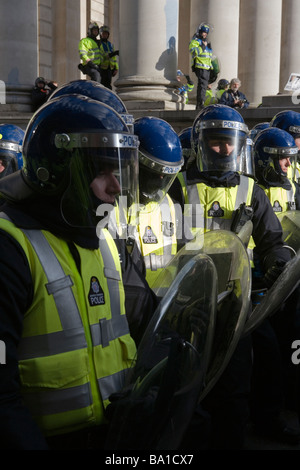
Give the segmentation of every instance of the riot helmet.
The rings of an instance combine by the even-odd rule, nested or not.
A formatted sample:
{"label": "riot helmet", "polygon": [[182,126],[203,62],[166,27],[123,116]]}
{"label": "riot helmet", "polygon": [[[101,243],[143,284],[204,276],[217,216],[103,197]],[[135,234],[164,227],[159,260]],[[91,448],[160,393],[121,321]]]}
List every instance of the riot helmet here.
{"label": "riot helmet", "polygon": [[229,81],[225,79],[220,79],[218,82],[217,89],[222,90],[227,88],[225,87],[229,87]]}
{"label": "riot helmet", "polygon": [[119,96],[115,92],[111,90],[99,83],[92,80],[78,79],[69,82],[61,86],[54,91],[49,98],[49,100],[68,94],[80,94],[88,97],[94,100],[99,101],[106,104],[115,110],[121,117],[125,122],[131,132],[133,132],[133,125],[134,119],[132,115],[128,113],[125,105]]}
{"label": "riot helmet", "polygon": [[287,172],[282,170],[279,160],[284,159],[288,159],[293,160],[298,153],[298,149],[292,136],[287,132],[281,129],[270,127],[269,128],[262,130],[257,136],[254,142],[254,151],[255,173],[259,181],[268,183],[283,182],[282,178],[287,176]]}
{"label": "riot helmet", "polygon": [[22,150],[22,146],[25,132],[19,127],[15,125],[11,124],[0,124],[0,154],[1,168],[4,170],[0,172],[0,178],[2,178],[21,169],[23,165]]}
{"label": "riot helmet", "polygon": [[196,33],[197,37],[201,38],[202,37],[202,33],[206,33],[208,35],[210,31],[210,25],[208,23],[202,22],[202,23],[198,25]]}
{"label": "riot helmet", "polygon": [[[99,33],[99,27],[98,23],[94,21],[95,22],[90,22],[89,26],[88,27],[88,31],[87,35],[90,37],[97,37]],[[94,29],[97,29],[97,33],[96,35],[92,34],[92,30]]]}
{"label": "riot helmet", "polygon": [[181,168],[184,162],[180,140],[178,136],[171,125],[162,119],[150,116],[137,119],[134,124],[134,133],[138,136],[139,142],[139,187],[140,203],[145,204],[154,201],[160,203],[165,196],[167,192]]}
{"label": "riot helmet", "polygon": [[277,113],[270,122],[270,126],[282,129],[289,133],[294,139],[300,137],[300,113],[292,110],[285,110]]}
{"label": "riot helmet", "polygon": [[[62,96],[49,101],[34,114],[25,132],[23,147],[24,164],[21,176],[28,190],[27,197],[31,196],[44,198],[52,198],[60,202],[61,215],[68,225],[75,227],[94,226],[97,222],[97,208],[103,204],[107,205],[107,211],[112,210],[116,195],[126,196],[129,205],[137,199],[138,181],[138,157],[137,153],[138,139],[130,133],[126,125],[117,112],[105,104],[91,99],[85,96],[75,94]],[[103,197],[103,186],[101,181],[105,181],[109,185]]]}
{"label": "riot helmet", "polygon": [[184,160],[184,164],[180,171],[182,171],[186,170],[191,164],[194,160],[195,155],[192,148],[192,144],[191,140],[192,136],[192,126],[179,131],[178,135],[182,148],[182,153]]}
{"label": "riot helmet", "polygon": [[246,140],[248,133],[248,129],[240,113],[236,110],[226,105],[215,104],[205,107],[198,115],[193,124],[194,133],[197,138],[197,164],[199,171],[215,173],[217,174],[227,172],[238,172],[243,174],[247,174],[249,170],[245,171],[247,166],[245,160],[247,154],[243,150],[246,144]]}
{"label": "riot helmet", "polygon": [[253,127],[250,131],[249,133],[249,137],[254,141],[254,140],[259,133],[261,131],[265,129],[270,127],[270,123],[268,122],[261,122],[263,123],[259,123],[254,126]]}
{"label": "riot helmet", "polygon": [[[297,146],[299,150],[297,157],[298,162],[300,162],[300,113],[292,110],[286,110],[278,112],[271,121],[270,126],[273,127],[280,128],[284,130],[290,134],[295,140]],[[295,161],[296,164],[296,158]]]}
{"label": "riot helmet", "polygon": [[35,87],[39,87],[38,86],[41,82],[45,88],[46,82],[46,80],[42,77],[37,77],[35,81]]}
{"label": "riot helmet", "polygon": [[104,25],[100,27],[99,31],[101,39],[102,39],[102,35],[104,32],[108,33],[107,39],[108,38],[110,34],[110,30],[108,26],[106,25]]}

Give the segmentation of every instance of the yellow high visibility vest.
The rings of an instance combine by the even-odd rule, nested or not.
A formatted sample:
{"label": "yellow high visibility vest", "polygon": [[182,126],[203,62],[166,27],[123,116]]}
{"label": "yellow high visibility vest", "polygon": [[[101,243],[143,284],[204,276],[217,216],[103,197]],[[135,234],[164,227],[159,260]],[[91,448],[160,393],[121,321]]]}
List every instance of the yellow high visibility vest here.
{"label": "yellow high visibility vest", "polygon": [[274,212],[277,214],[291,210],[296,210],[295,195],[295,188],[293,183],[290,179],[290,182],[292,187],[289,191],[281,187],[273,187],[265,188],[264,186],[260,185],[264,191],[268,198],[272,206]]}
{"label": "yellow high visibility vest", "polygon": [[138,220],[131,218],[131,225],[134,225],[135,231],[130,228],[130,232],[134,233],[138,238],[137,242],[144,260],[146,268],[146,279],[150,287],[151,287],[161,271],[172,259],[177,252],[176,221],[175,208],[172,199],[167,195],[159,205],[157,202],[150,202],[137,213]]}
{"label": "yellow high visibility vest", "polygon": [[[212,230],[222,229],[223,230],[231,230],[232,219],[234,211],[238,209],[241,204],[244,203],[249,206],[251,205],[254,182],[252,178],[240,175],[240,184],[233,187],[210,187],[203,183],[187,185],[185,181],[185,176],[183,173],[181,179],[183,189],[183,193],[185,197],[185,219],[190,221],[188,223],[193,234],[202,233]],[[249,257],[252,263],[253,257],[253,250],[255,245],[253,238],[251,236],[247,249]]]}
{"label": "yellow high visibility vest", "polygon": [[88,59],[93,61],[95,65],[100,65],[101,58],[101,54],[97,43],[92,38],[88,37],[81,39],[78,46],[79,55],[83,65],[86,65]]}
{"label": "yellow high visibility vest", "polygon": [[22,338],[18,349],[21,390],[25,403],[42,431],[46,435],[56,435],[99,424],[105,422],[104,409],[109,402],[109,396],[122,388],[127,371],[131,365],[136,352],[135,344],[129,333],[124,304],[124,292],[121,276],[121,270],[117,248],[109,232],[103,229],[103,236],[99,241],[101,249],[93,250],[86,249],[74,244],[81,259],[81,273],[79,273],[67,243],[63,240],[46,231],[18,229],[11,221],[0,218],[0,227],[16,239],[23,249],[28,261],[32,277],[34,293],[32,303],[24,315]]}

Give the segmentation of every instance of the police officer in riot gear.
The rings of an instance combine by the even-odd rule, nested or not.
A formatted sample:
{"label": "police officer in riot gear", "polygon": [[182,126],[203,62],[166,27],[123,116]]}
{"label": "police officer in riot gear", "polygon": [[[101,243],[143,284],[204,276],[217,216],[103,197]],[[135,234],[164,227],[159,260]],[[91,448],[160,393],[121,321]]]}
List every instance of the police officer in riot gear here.
{"label": "police officer in riot gear", "polygon": [[[126,240],[127,232],[127,215],[120,211],[117,198],[113,211],[111,211],[107,226],[115,240],[120,255],[123,279],[126,296],[125,295],[126,312],[129,324],[131,334],[137,344],[138,344],[153,313],[157,305],[157,299],[145,279],[145,267],[140,253],[135,249],[133,254]],[[100,102],[108,105],[114,109],[125,122],[131,133],[133,133],[133,116],[129,114],[124,103],[115,92],[94,81],[80,80],[74,80],[58,88],[51,98],[52,99],[62,96],[72,94],[80,94]],[[120,225],[125,226],[125,233],[123,237],[120,237],[117,230]],[[133,202],[138,204],[138,199]]]}
{"label": "police officer in riot gear", "polygon": [[162,119],[148,116],[136,120],[134,124],[134,133],[139,137],[139,189],[141,206],[137,213],[132,215],[130,224],[146,265],[146,279],[151,287],[162,270],[177,252],[178,246],[178,238],[182,239],[182,233],[179,237],[178,219],[173,201],[167,193],[183,163],[182,148],[178,136],[170,124]]}
{"label": "police officer in riot gear", "polygon": [[22,151],[22,145],[24,137],[24,131],[18,126],[11,124],[0,124],[0,179],[22,168],[23,164]]}
{"label": "police officer in riot gear", "polygon": [[[183,204],[192,204],[193,210],[197,210],[198,204],[203,205],[203,219],[200,227],[193,227],[196,232],[200,230],[211,230],[222,229],[235,231],[234,221],[239,213],[238,208],[246,207],[249,211],[249,218],[253,224],[252,234],[255,244],[255,249],[262,261],[264,274],[263,281],[266,287],[270,287],[282,271],[284,264],[291,259],[290,251],[284,248],[281,227],[263,190],[248,176],[249,170],[245,171],[246,165],[244,159],[246,154],[243,150],[245,146],[248,130],[239,112],[227,106],[217,104],[209,106],[200,112],[193,124],[194,131],[193,135],[197,136],[197,153],[196,162],[186,171],[186,192],[179,193],[176,199]],[[240,343],[221,379],[205,400],[205,404],[217,426],[215,433],[213,446],[219,448],[242,448],[244,440],[248,414],[248,401],[250,390],[251,366],[251,349],[246,337]],[[227,384],[230,376],[234,377],[236,388],[232,387],[228,396]]]}
{"label": "police officer in riot gear", "polygon": [[210,26],[205,23],[201,23],[198,27],[196,32],[189,44],[189,51],[191,55],[192,65],[192,70],[196,75],[198,80],[196,109],[200,109],[204,105],[205,97],[206,92],[210,77],[210,73],[212,68],[212,51],[211,44],[207,42],[207,37],[210,31]]}
{"label": "police officer in riot gear", "polygon": [[270,126],[282,129],[289,133],[294,139],[297,146],[299,150],[297,158],[295,158],[292,166],[288,172],[289,177],[300,183],[300,155],[299,157],[300,149],[300,113],[293,110],[285,110],[277,113],[270,122]]}
{"label": "police officer in riot gear", "polygon": [[105,411],[110,394],[118,391],[136,352],[135,344],[130,335],[125,313],[124,293],[119,255],[114,240],[106,229],[95,230],[102,218],[101,207],[111,208],[118,193],[132,201],[136,199],[133,181],[137,181],[137,141],[118,114],[108,106],[80,95],[68,95],[51,100],[34,115],[27,128],[23,144],[24,168],[2,179],[0,183],[0,192],[5,199],[0,218],[1,257],[0,336],[6,345],[6,365],[0,368],[0,447],[7,449],[46,449],[47,445],[54,449],[81,449],[102,446],[106,427]]}

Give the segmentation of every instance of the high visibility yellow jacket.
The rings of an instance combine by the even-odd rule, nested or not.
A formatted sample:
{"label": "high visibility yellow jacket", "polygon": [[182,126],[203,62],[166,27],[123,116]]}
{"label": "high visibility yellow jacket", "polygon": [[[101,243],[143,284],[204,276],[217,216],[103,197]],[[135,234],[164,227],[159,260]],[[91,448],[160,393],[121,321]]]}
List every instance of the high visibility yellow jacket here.
{"label": "high visibility yellow jacket", "polygon": [[101,63],[101,67],[102,69],[106,69],[110,68],[111,70],[116,69],[118,71],[119,67],[116,55],[110,58],[108,54],[115,51],[113,44],[109,41],[100,41],[99,49],[100,51]]}
{"label": "high visibility yellow jacket", "polygon": [[0,219],[0,227],[16,239],[24,251],[31,271],[34,292],[33,301],[24,316],[23,333],[19,348],[19,368],[21,384],[21,390],[25,403],[45,435],[55,435],[98,424],[105,422],[104,409],[109,402],[109,395],[121,389],[128,369],[131,365],[136,352],[135,344],[129,333],[124,304],[124,291],[121,278],[121,270],[118,253],[114,241],[107,231],[103,230],[103,235],[99,242],[101,250],[89,250],[74,244],[81,261],[81,272],[79,273],[67,243],[63,240],[46,231],[18,229],[10,220]]}
{"label": "high visibility yellow jacket", "polygon": [[99,65],[100,65],[101,59],[101,55],[99,47],[96,41],[89,37],[87,37],[80,40],[78,48],[79,52],[79,55],[83,65],[87,65],[85,64],[89,61],[87,60],[92,60],[94,64]]}
{"label": "high visibility yellow jacket", "polygon": [[[244,203],[248,206],[251,205],[254,182],[252,178],[240,175],[240,184],[233,187],[210,187],[203,183],[198,183],[190,185],[186,185],[186,177],[185,173],[181,173],[179,179],[181,183],[185,202],[185,217],[191,230],[194,235],[212,230],[231,230],[234,212]],[[255,243],[251,236],[247,249],[250,260],[252,262]]]}
{"label": "high visibility yellow jacket", "polygon": [[265,188],[264,186],[260,185],[265,192],[271,204],[276,215],[280,213],[292,210],[296,210],[295,195],[295,189],[294,185],[290,179],[291,186],[292,186],[290,190],[285,189],[281,187],[273,187]]}
{"label": "high visibility yellow jacket", "polygon": [[[130,224],[135,226],[138,244],[146,266],[146,280],[151,288],[155,280],[164,268],[172,259],[177,252],[176,219],[175,207],[173,202],[169,195],[167,195],[160,204],[156,202],[150,202],[137,213],[138,221],[132,217]],[[133,233],[131,226],[129,230]]]}
{"label": "high visibility yellow jacket", "polygon": [[203,69],[210,70],[212,67],[212,50],[208,45],[205,47],[201,47],[200,42],[196,39],[192,39],[190,42],[189,47],[189,51],[191,55],[192,63],[192,67],[193,65],[197,68],[201,68]]}

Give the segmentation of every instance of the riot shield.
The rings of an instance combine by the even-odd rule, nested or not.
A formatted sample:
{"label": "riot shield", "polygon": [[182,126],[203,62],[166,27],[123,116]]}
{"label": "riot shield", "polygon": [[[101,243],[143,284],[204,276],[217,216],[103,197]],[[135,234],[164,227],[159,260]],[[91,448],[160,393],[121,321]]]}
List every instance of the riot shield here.
{"label": "riot shield", "polygon": [[161,301],[142,339],[137,351],[136,362],[128,377],[126,386],[120,394],[110,397],[111,403],[107,409],[110,422],[110,428],[106,444],[106,449],[139,449],[143,450],[154,449],[175,450],[179,445],[195,410],[199,396],[202,390],[211,352],[217,303],[217,278],[215,266],[211,259],[203,253],[190,258],[171,284],[166,295]]}
{"label": "riot shield", "polygon": [[252,282],[250,261],[244,243],[251,233],[252,223],[245,225],[245,233],[238,236],[229,231],[220,230],[210,231],[203,234],[199,234],[182,248],[157,279],[153,288],[159,298],[165,295],[165,286],[195,254],[200,253],[208,255],[212,260],[216,268],[218,280],[218,293],[216,322],[211,357],[206,376],[205,387],[200,395],[200,402],[209,391],[210,391],[225,369],[243,332],[246,320],[251,311],[251,290]]}
{"label": "riot shield", "polygon": [[300,249],[297,254],[286,265],[283,271],[272,286],[263,297],[261,303],[254,308],[245,326],[244,335],[250,334],[258,326],[268,317],[275,313],[297,287],[300,281]]}
{"label": "riot shield", "polygon": [[281,213],[277,213],[277,216],[281,223],[283,231],[283,238],[286,244],[293,248],[297,253],[300,248],[300,210],[296,210],[294,211],[288,211]]}

